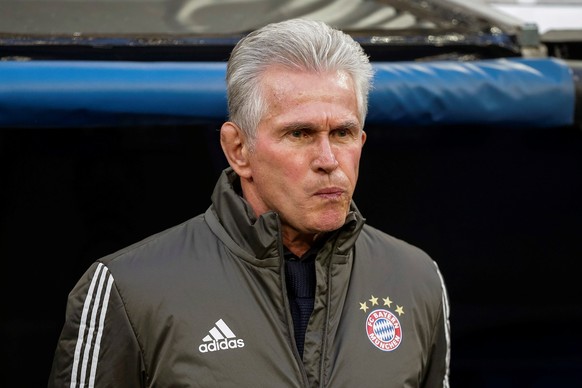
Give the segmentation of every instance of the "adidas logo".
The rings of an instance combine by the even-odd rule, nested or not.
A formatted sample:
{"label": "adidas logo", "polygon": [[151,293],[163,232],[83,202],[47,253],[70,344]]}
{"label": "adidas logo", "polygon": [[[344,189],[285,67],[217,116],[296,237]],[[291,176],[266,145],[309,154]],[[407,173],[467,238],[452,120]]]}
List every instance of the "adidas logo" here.
{"label": "adidas logo", "polygon": [[209,334],[203,338],[204,343],[199,346],[199,351],[202,353],[212,352],[222,350],[240,348],[245,346],[243,339],[237,339],[235,335],[222,319],[220,319],[215,323],[215,327],[209,330]]}

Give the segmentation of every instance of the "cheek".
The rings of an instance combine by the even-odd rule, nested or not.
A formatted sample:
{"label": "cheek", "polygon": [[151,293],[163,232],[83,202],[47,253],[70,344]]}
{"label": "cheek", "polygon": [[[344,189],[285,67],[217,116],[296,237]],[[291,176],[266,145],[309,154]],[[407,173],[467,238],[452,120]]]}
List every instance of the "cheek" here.
{"label": "cheek", "polygon": [[307,158],[303,155],[302,157],[301,151],[293,152],[283,152],[286,150],[269,149],[258,152],[261,156],[255,162],[256,167],[261,170],[263,174],[275,175],[275,179],[282,180],[291,179],[300,175],[309,166]]}
{"label": "cheek", "polygon": [[357,178],[361,153],[361,149],[357,149],[349,152],[344,152],[342,159],[342,165],[345,166],[345,171],[349,176]]}
{"label": "cheek", "polygon": [[279,191],[283,190],[293,182],[297,180],[301,171],[300,163],[291,155],[275,152],[271,150],[258,150],[257,155],[252,161],[253,179],[267,191]]}
{"label": "cheek", "polygon": [[311,169],[308,161],[304,159],[298,158],[289,157],[285,163],[284,169],[289,178],[295,178],[300,176],[304,174]]}

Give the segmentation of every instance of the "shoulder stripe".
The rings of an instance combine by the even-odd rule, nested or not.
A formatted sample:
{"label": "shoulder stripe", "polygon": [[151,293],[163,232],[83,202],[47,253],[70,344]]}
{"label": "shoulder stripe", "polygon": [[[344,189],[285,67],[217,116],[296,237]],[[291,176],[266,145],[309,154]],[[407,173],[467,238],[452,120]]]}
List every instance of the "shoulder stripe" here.
{"label": "shoulder stripe", "polygon": [[113,279],[106,266],[101,263],[99,263],[92,279],[84,302],[77,341],[75,349],[74,360],[71,375],[71,388],[82,387],[86,386],[85,382],[88,368],[91,374],[89,381],[88,387],[93,387],[94,383],[101,337]]}
{"label": "shoulder stripe", "polygon": [[91,360],[92,365],[90,375],[89,387],[94,387],[96,371],[99,358],[100,343],[103,331],[105,318],[109,300],[110,293],[113,282],[113,278],[110,274],[107,281],[103,305],[100,314],[98,332],[93,353],[92,362]]}
{"label": "shoulder stripe", "polygon": [[443,380],[443,388],[449,388],[450,357],[450,309],[449,305],[448,296],[444,279],[436,262],[434,262],[435,267],[441,283],[442,291],[442,297],[444,324],[444,330],[446,342],[445,374]]}

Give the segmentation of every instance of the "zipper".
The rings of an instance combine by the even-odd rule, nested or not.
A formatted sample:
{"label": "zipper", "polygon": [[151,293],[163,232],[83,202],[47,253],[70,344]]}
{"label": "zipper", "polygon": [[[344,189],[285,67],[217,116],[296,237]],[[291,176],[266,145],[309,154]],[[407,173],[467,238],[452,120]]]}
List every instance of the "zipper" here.
{"label": "zipper", "polygon": [[285,264],[284,252],[281,231],[281,225],[279,217],[277,215],[278,231],[278,246],[280,262],[280,276],[281,290],[283,298],[283,302],[288,330],[289,339],[295,359],[301,373],[302,380],[304,387],[309,388],[309,382],[306,370],[298,351],[294,336],[294,326],[286,287]]}
{"label": "zipper", "polygon": [[337,243],[337,238],[335,238],[332,247],[330,256],[329,261],[327,265],[327,279],[326,314],[323,331],[321,354],[320,367],[319,386],[324,388],[326,381],[326,376],[325,360],[327,356],[328,334],[329,330],[330,314],[331,310],[332,280],[331,276],[332,272],[331,268],[333,264],[334,253],[336,249]]}

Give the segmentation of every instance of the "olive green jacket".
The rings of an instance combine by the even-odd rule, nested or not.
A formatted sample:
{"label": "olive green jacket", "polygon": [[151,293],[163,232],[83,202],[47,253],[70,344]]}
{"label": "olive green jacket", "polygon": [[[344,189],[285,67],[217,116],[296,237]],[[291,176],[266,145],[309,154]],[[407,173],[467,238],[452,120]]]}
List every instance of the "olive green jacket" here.
{"label": "olive green jacket", "polygon": [[314,309],[306,332],[304,356],[300,359],[294,341],[292,320],[286,290],[279,216],[271,211],[255,219],[248,205],[232,188],[238,177],[228,168],[218,181],[210,208],[203,214],[97,261],[87,271],[70,293],[64,327],[56,351],[48,387],[347,387],[448,387],[449,339],[448,311],[445,287],[435,263],[419,249],[367,225],[354,204],[344,226],[333,234],[319,252],[316,261],[316,291]]}

